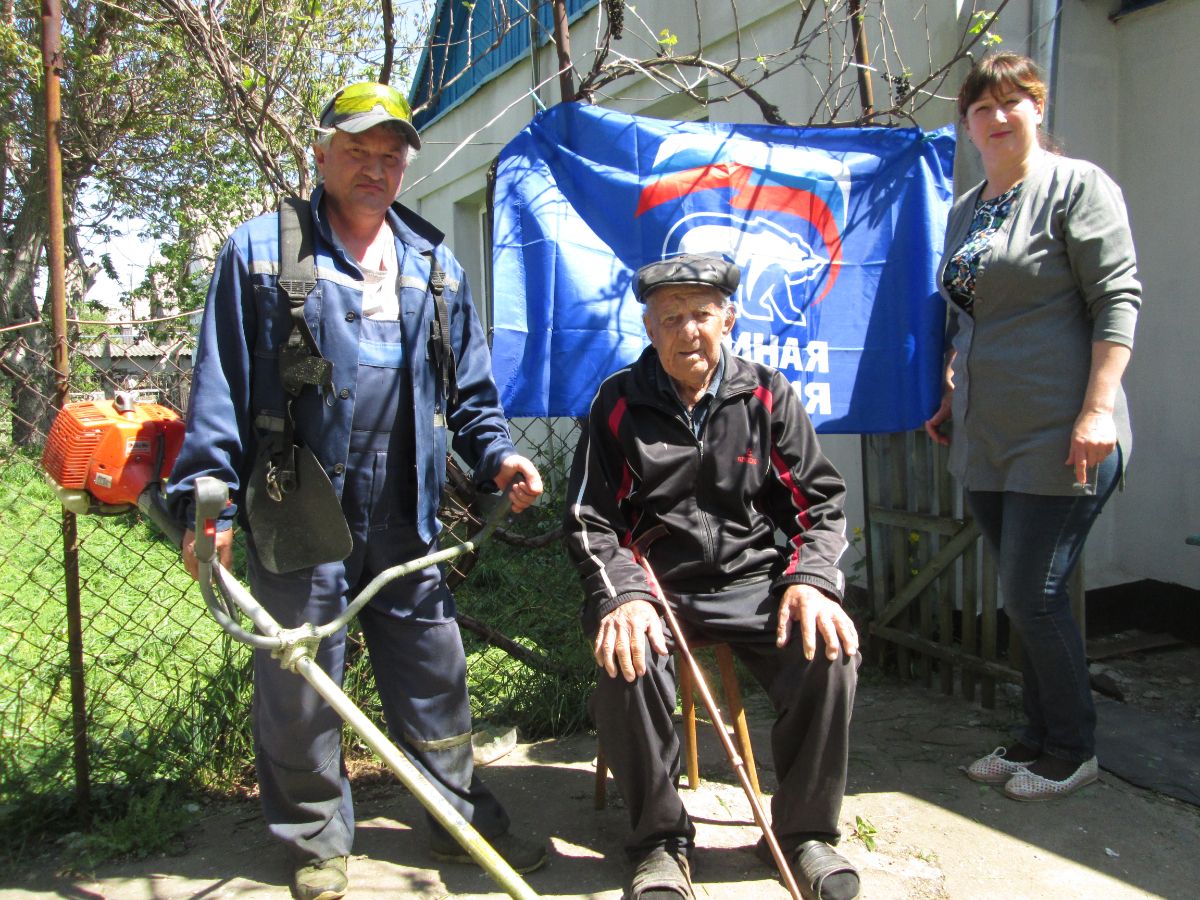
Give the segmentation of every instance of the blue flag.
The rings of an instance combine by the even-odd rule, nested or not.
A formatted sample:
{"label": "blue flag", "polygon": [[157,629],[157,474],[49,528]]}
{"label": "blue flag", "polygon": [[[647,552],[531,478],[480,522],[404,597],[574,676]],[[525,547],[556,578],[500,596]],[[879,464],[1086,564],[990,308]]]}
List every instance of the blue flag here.
{"label": "blue flag", "polygon": [[732,349],[738,355],[779,368],[793,384],[820,431],[844,433],[889,432],[918,428],[940,401],[945,305],[936,293],[935,275],[952,195],[953,130],[804,128],[676,122],[633,116],[581,104],[560,104],[540,114],[504,148],[499,159],[494,198],[494,370],[508,416],[584,415],[601,380],[636,358],[648,342],[631,285],[637,267],[678,252],[723,252],[742,268]]}

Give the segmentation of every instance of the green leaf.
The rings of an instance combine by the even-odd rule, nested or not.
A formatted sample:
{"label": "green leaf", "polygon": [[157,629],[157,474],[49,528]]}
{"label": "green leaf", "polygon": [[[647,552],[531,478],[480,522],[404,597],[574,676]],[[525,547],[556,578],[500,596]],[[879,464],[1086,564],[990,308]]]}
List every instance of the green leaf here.
{"label": "green leaf", "polygon": [[862,816],[856,815],[855,836],[858,837],[869,851],[874,852],[876,848],[876,842],[875,837],[878,831],[869,820],[863,818]]}
{"label": "green leaf", "polygon": [[1003,38],[990,30],[998,23],[998,13],[990,10],[980,10],[973,14],[968,30],[969,34],[978,36],[982,34],[981,43],[985,46],[993,46],[1002,42]]}

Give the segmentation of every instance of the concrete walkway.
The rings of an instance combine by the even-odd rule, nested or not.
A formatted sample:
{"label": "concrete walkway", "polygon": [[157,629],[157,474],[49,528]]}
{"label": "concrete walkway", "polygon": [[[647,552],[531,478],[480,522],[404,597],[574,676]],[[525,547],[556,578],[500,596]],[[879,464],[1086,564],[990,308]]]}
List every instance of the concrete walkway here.
{"label": "concrete walkway", "polygon": [[[970,900],[1176,898],[1200,897],[1200,809],[1130,786],[1107,773],[1090,789],[1056,803],[1020,804],[966,779],[958,768],[1002,742],[1015,710],[1006,696],[996,712],[913,685],[868,675],[861,685],[854,719],[850,786],[842,812],[843,852],[861,869],[864,899],[966,898]],[[483,771],[485,778],[508,805],[518,826],[548,835],[554,848],[550,866],[527,877],[532,888],[543,896],[618,900],[623,875],[619,860],[627,816],[611,783],[607,809],[592,809],[594,737],[582,736],[521,746]],[[106,866],[84,877],[57,876],[54,859],[43,860],[0,881],[0,898],[47,896],[125,900],[184,898],[285,898],[288,873],[251,803],[219,803],[203,809],[180,854]],[[369,783],[357,787],[359,824],[349,897],[428,898],[502,898],[485,874],[470,867],[435,868],[419,831],[406,824],[420,821],[421,810],[399,787]],[[685,795],[699,829],[698,898],[765,900],[787,897],[783,887],[749,852],[758,836],[749,806],[707,724],[701,742],[702,789]],[[759,697],[747,698],[763,789],[772,785],[767,719]]]}

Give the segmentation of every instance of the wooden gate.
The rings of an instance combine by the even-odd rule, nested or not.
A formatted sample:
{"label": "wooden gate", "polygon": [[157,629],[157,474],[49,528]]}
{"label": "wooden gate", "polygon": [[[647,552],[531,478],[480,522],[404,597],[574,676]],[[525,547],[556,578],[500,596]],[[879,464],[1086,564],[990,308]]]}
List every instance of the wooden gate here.
{"label": "wooden gate", "polygon": [[[870,633],[873,657],[880,663],[893,656],[903,678],[919,678],[929,688],[936,682],[947,696],[955,691],[956,673],[963,697],[972,701],[978,696],[984,707],[993,707],[997,681],[1021,682],[1019,640],[1007,629],[1001,607],[995,559],[966,510],[961,491],[946,469],[947,450],[932,443],[922,430],[906,433],[864,436],[862,463],[866,512],[867,577],[871,603]],[[1083,631],[1085,626],[1081,564],[1071,580],[1072,608]]]}

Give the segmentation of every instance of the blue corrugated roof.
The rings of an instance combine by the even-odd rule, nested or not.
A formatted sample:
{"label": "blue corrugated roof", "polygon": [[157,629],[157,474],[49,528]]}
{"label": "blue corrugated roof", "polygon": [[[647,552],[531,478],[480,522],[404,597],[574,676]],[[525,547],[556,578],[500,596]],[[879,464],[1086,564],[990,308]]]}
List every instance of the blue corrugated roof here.
{"label": "blue corrugated roof", "polygon": [[[468,97],[482,84],[529,54],[531,26],[539,45],[545,43],[545,35],[553,34],[553,10],[551,0],[543,0],[538,9],[537,20],[540,27],[524,19],[527,3],[510,0],[469,3],[462,0],[439,0],[432,22],[429,39],[419,61],[410,95],[410,102],[414,108],[429,101],[437,84],[446,84],[462,74],[439,95],[434,102],[414,116],[414,123],[418,129],[428,124]],[[596,5],[599,0],[566,0],[568,19],[573,21]],[[497,46],[492,46],[507,27],[509,29]]]}

